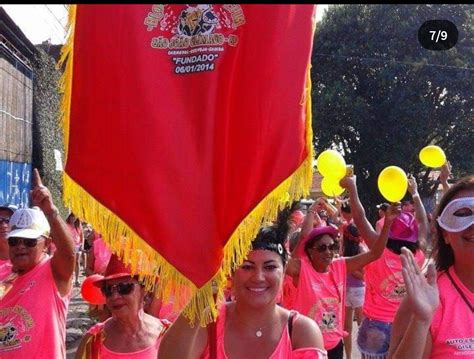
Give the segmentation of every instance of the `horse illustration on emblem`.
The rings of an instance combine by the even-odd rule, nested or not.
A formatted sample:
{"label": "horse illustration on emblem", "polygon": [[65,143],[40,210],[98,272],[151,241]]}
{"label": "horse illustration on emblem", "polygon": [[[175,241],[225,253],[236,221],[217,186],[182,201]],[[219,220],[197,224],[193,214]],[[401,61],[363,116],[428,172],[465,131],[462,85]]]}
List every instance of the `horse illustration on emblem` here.
{"label": "horse illustration on emblem", "polygon": [[185,36],[204,35],[212,33],[219,21],[218,16],[214,12],[211,4],[186,4],[187,8],[183,10],[179,16],[179,20],[177,28],[177,33],[180,35]]}

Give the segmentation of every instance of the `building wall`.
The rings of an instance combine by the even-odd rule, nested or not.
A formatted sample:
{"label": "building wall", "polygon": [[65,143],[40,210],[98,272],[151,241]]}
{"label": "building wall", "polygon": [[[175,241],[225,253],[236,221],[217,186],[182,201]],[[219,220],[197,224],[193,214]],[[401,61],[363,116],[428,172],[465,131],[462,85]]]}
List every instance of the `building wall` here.
{"label": "building wall", "polygon": [[9,203],[19,206],[28,206],[28,196],[31,185],[31,179],[33,115],[33,72],[27,60],[6,37],[0,34],[0,204]]}

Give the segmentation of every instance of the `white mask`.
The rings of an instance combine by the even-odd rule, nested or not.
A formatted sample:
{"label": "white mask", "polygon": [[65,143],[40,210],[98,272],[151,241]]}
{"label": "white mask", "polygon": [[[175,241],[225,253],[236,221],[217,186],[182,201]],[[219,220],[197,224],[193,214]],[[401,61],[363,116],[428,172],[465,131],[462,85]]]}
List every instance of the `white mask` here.
{"label": "white mask", "polygon": [[459,198],[452,201],[446,206],[441,214],[437,219],[437,221],[440,227],[449,232],[460,232],[468,228],[474,224],[474,197],[465,197],[463,198]]}

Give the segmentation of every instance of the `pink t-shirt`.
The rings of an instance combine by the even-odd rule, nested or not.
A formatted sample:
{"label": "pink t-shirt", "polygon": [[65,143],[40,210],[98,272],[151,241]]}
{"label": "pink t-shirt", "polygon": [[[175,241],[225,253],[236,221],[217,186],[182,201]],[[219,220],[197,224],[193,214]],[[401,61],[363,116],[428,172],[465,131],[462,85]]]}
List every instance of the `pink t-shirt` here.
{"label": "pink t-shirt", "polygon": [[[288,326],[285,326],[282,333],[280,341],[275,349],[268,359],[327,359],[327,352],[316,348],[302,348],[293,350],[290,336],[289,335]],[[216,337],[217,343],[216,347],[217,353],[217,359],[226,359],[228,358],[225,352],[224,343],[224,332],[226,313],[227,306],[224,304],[219,309],[219,314],[216,327]],[[207,345],[205,350],[200,359],[210,359],[209,345]],[[293,324],[297,319],[297,315],[293,318]]]}
{"label": "pink t-shirt", "polygon": [[[104,359],[122,359],[126,358],[135,359],[156,359],[158,355],[159,346],[163,337],[165,331],[169,325],[167,324],[163,326],[163,330],[157,338],[155,343],[144,349],[134,352],[129,352],[125,353],[115,352],[107,348],[101,339],[99,346],[99,358]],[[97,324],[88,330],[87,334],[96,334],[103,330],[104,324],[112,318],[108,318],[105,322]]]}
{"label": "pink t-shirt", "polygon": [[66,317],[70,294],[63,297],[59,294],[52,272],[50,257],[45,257],[35,268],[23,275],[17,277],[9,291],[0,302],[0,329],[2,334],[0,338],[0,358],[4,359],[11,358],[27,358],[48,359],[53,358],[57,359],[66,358],[65,340],[66,336]]}
{"label": "pink t-shirt", "polygon": [[67,223],[68,228],[72,237],[76,250],[78,247],[79,249],[82,244],[83,239],[82,234],[82,230],[78,228],[72,223]]}
{"label": "pink t-shirt", "polygon": [[[438,286],[440,298],[440,304],[436,311],[430,328],[430,332],[432,337],[432,349],[430,359],[447,359],[474,358],[474,313],[464,300],[447,274],[444,272],[438,275]],[[471,305],[474,305],[474,293],[469,291],[456,274],[453,267],[450,267],[448,271],[460,291]]]}
{"label": "pink t-shirt", "polygon": [[4,280],[11,272],[12,270],[12,265],[10,261],[11,260],[0,260],[0,281]]}
{"label": "pink t-shirt", "polygon": [[[365,316],[371,319],[392,323],[402,300],[406,294],[406,290],[402,274],[402,266],[400,256],[385,248],[381,257],[365,267],[365,273],[364,277],[366,284],[366,291],[363,311]],[[415,257],[417,263],[420,267],[424,264],[425,256],[421,250],[417,250]]]}
{"label": "pink t-shirt", "polygon": [[346,283],[346,263],[345,258],[334,259],[329,268],[328,272],[320,273],[315,270],[310,262],[306,257],[302,257],[297,289],[292,308],[316,321],[322,332],[326,351],[334,348],[342,339],[346,334],[343,328],[344,326]]}
{"label": "pink t-shirt", "polygon": [[294,285],[292,276],[286,275],[285,274],[282,288],[282,292],[281,305],[285,308],[293,308],[293,305],[296,294],[297,289]]}
{"label": "pink t-shirt", "polygon": [[104,274],[112,254],[111,250],[108,248],[100,235],[95,234],[95,239],[93,242],[94,264],[94,272],[100,274]]}

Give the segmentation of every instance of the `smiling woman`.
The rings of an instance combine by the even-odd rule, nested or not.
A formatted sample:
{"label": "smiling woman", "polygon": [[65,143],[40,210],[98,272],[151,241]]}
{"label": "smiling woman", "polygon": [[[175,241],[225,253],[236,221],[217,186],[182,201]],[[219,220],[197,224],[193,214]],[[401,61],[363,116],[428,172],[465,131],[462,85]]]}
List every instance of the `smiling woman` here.
{"label": "smiling woman", "polygon": [[106,270],[104,277],[94,282],[94,285],[100,288],[106,299],[106,304],[113,316],[109,319],[92,327],[83,338],[76,353],[76,358],[94,359],[99,358],[134,358],[139,359],[156,357],[162,336],[168,327],[168,322],[152,316],[144,312],[145,289],[131,273],[129,268],[123,265],[116,255],[112,255]]}
{"label": "smiling woman", "polygon": [[[376,260],[381,256],[387,241],[390,225],[401,210],[400,205],[394,204],[388,208],[383,229],[370,250],[351,257],[334,258],[339,249],[337,239],[338,231],[335,227],[324,225],[316,227],[307,235],[302,238],[293,251],[286,272],[291,277],[296,288],[291,308],[297,310],[313,319],[321,329],[323,335],[325,348],[330,359],[343,359],[343,345],[345,313],[346,278],[347,274],[361,269],[368,264]],[[342,186],[355,186],[355,176],[349,176],[340,181]],[[304,251],[299,249],[304,247]]]}
{"label": "smiling woman", "polygon": [[282,286],[288,255],[283,245],[288,227],[286,223],[283,227],[263,227],[252,244],[252,249],[242,264],[236,270],[232,279],[235,301],[220,305],[217,323],[206,328],[197,326],[191,327],[185,318],[181,315],[164,336],[160,349],[158,358],[175,359],[216,358],[223,359],[228,357],[235,358],[275,359],[280,358],[326,358],[321,332],[315,322],[305,316],[278,306],[277,302]]}
{"label": "smiling woman", "polygon": [[394,322],[390,346],[389,359],[419,357],[435,359],[440,358],[474,357],[474,349],[472,342],[474,322],[474,176],[471,175],[460,180],[445,193],[438,207],[436,217],[436,254],[435,258],[437,273],[431,268],[426,279],[407,250],[404,254],[404,277],[407,282],[407,297],[401,304]]}

